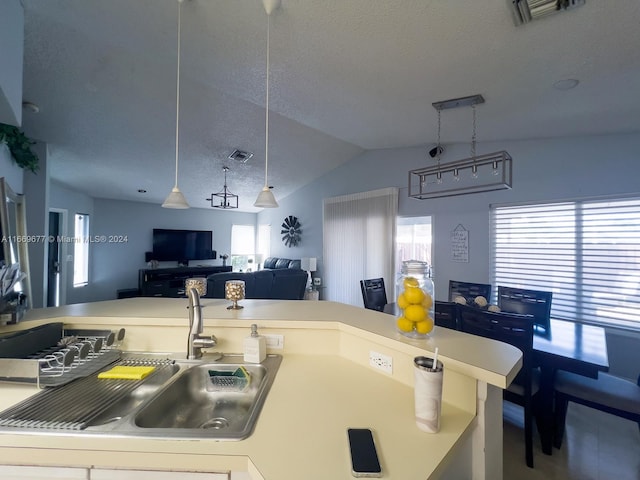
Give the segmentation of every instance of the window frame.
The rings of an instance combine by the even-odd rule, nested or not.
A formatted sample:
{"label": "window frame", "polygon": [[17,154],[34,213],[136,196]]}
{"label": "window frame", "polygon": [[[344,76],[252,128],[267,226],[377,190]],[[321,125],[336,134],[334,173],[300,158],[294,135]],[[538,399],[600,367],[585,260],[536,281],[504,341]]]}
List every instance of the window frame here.
{"label": "window frame", "polygon": [[[89,285],[89,268],[90,254],[89,250],[90,228],[90,215],[85,213],[77,212],[74,215],[74,249],[73,258],[74,262],[73,281],[73,288],[79,288]],[[87,219],[80,232],[78,228],[78,223],[81,218]]]}

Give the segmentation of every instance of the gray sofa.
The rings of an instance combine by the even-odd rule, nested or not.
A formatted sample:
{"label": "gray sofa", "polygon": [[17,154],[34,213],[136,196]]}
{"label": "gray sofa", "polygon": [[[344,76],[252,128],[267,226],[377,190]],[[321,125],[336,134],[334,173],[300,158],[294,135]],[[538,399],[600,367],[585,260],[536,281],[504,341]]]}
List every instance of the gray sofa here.
{"label": "gray sofa", "polygon": [[265,269],[254,272],[228,272],[211,274],[207,278],[207,292],[206,297],[213,298],[225,298],[225,283],[229,280],[243,280],[245,284],[245,297],[249,299],[268,299],[303,300],[307,281],[307,272],[298,268],[285,267],[277,269]]}

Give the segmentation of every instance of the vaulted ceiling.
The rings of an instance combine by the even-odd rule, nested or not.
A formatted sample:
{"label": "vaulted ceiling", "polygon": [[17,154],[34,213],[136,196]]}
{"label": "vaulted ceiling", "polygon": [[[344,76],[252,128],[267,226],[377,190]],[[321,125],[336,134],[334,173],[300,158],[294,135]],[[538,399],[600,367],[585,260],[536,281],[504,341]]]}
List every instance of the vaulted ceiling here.
{"label": "vaulted ceiling", "polygon": [[[431,144],[436,141],[437,115],[431,102],[481,93],[487,102],[477,107],[479,141],[640,132],[640,4],[637,0],[586,1],[585,5],[519,26],[514,24],[509,0],[457,1],[425,0],[282,0],[282,6],[271,15],[271,41],[269,181],[279,199],[368,149],[395,148]],[[29,135],[48,142],[51,177],[65,185],[96,197],[162,203],[174,183],[175,157],[177,36],[178,0],[22,0],[25,8],[24,100],[38,104],[40,113],[23,112],[23,128]],[[223,187],[223,166],[229,166],[228,183],[231,192],[239,194],[241,211],[256,211],[252,204],[264,183],[266,34],[267,17],[261,0],[184,0],[182,7],[179,186],[193,207],[209,208],[206,198]],[[455,109],[442,112],[442,142],[468,142],[471,135],[470,109]],[[236,148],[255,153],[246,164],[226,158]],[[556,81],[579,79],[578,87],[568,90],[555,88]]]}

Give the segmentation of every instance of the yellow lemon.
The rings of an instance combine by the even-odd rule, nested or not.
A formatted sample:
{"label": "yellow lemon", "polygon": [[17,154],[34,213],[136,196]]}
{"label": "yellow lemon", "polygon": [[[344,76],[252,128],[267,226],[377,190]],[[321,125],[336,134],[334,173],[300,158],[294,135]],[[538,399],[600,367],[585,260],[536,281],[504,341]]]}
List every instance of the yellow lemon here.
{"label": "yellow lemon", "polygon": [[413,322],[419,322],[424,320],[427,316],[426,310],[420,305],[411,304],[404,311],[404,316],[409,320]]}
{"label": "yellow lemon", "polygon": [[432,307],[433,303],[433,299],[431,295],[430,294],[425,292],[425,294],[424,298],[422,302],[422,306],[427,310],[428,310]]}
{"label": "yellow lemon", "polygon": [[419,287],[419,283],[417,279],[414,277],[409,276],[405,278],[404,277],[403,285],[405,289],[411,287]]}
{"label": "yellow lemon", "polygon": [[409,303],[406,299],[403,293],[401,293],[398,297],[396,304],[401,309],[405,309],[409,304]]}
{"label": "yellow lemon", "polygon": [[415,326],[416,331],[421,334],[426,334],[432,331],[434,325],[433,320],[429,317],[428,317],[424,320],[416,323]]}
{"label": "yellow lemon", "polygon": [[404,332],[410,332],[413,330],[413,326],[414,326],[413,322],[409,320],[406,317],[402,316],[397,319],[397,325],[398,329]]}
{"label": "yellow lemon", "polygon": [[413,304],[421,304],[424,299],[425,295],[422,289],[415,287],[411,287],[404,290],[404,296],[408,303]]}

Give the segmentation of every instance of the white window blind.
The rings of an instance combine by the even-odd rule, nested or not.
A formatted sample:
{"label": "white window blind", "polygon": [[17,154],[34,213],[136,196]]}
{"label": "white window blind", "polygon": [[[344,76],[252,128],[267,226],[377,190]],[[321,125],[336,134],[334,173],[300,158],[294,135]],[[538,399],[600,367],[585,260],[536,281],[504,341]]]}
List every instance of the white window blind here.
{"label": "white window blind", "polygon": [[325,299],[363,307],[363,301],[359,282],[363,279],[383,277],[387,293],[395,281],[394,262],[395,232],[398,204],[398,188],[387,188],[378,190],[324,199],[323,212],[323,265],[325,293],[323,295]]}
{"label": "white window blind", "polygon": [[640,329],[640,198],[592,199],[576,201],[516,206],[491,207],[492,255],[492,285],[502,285],[553,292],[551,317],[581,322]]}
{"label": "white window blind", "polygon": [[255,253],[255,227],[252,225],[232,225],[231,244],[231,262],[234,271],[250,271],[255,269],[254,261]]}

